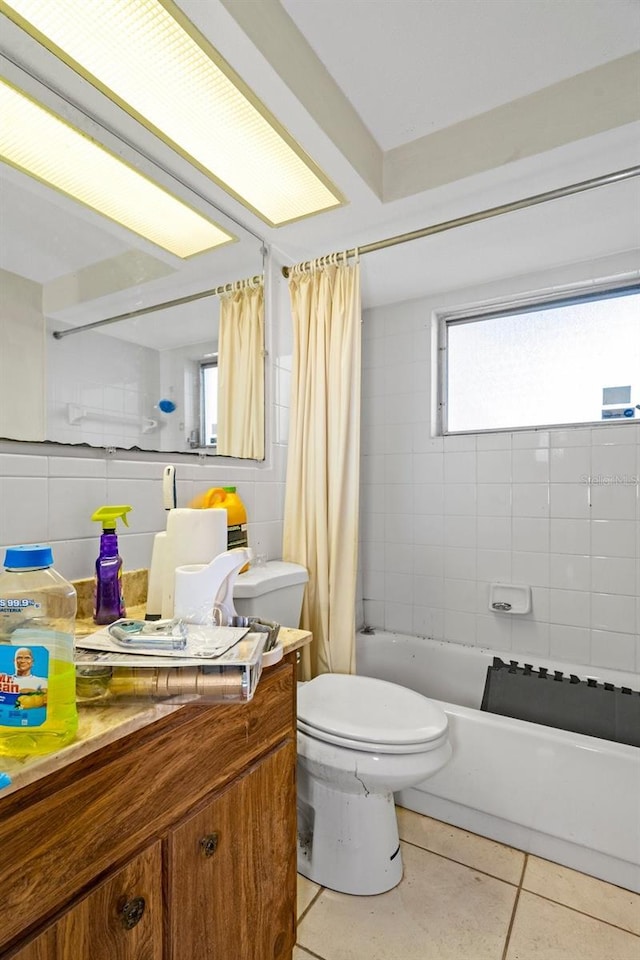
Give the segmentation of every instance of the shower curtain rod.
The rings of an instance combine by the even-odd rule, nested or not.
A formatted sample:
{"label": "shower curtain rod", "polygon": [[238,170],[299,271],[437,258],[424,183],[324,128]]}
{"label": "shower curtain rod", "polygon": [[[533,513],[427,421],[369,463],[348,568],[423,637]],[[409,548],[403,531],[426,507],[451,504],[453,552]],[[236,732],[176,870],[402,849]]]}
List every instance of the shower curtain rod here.
{"label": "shower curtain rod", "polygon": [[237,291],[261,285],[263,281],[262,275],[257,275],[250,278],[225,284],[212,289],[193,294],[177,299],[160,303],[80,326],[62,330],[56,330],[52,332],[53,337],[58,340],[71,335],[91,330],[120,321],[137,317],[209,297]]}
{"label": "shower curtain rod", "polygon": [[[464,216],[425,227],[414,231],[349,249],[344,254],[340,252],[339,256],[352,257],[430,236],[442,232],[563,197],[572,195],[609,184],[626,180],[640,175],[640,164],[625,169],[528,197],[483,210]],[[282,274],[288,278],[296,268],[302,271],[311,268],[314,264],[318,266],[326,265],[337,254],[330,254],[311,261],[304,261],[294,267],[282,266]]]}

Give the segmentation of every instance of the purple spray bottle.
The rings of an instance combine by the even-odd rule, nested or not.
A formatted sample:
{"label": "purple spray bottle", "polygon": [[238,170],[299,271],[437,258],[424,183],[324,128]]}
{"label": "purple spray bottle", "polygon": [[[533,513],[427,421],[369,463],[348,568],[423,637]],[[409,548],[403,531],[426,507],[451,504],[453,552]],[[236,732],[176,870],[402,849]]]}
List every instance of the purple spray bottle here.
{"label": "purple spray bottle", "polygon": [[100,552],[96,562],[93,621],[99,625],[109,624],[126,616],[126,612],[122,590],[122,559],[119,554],[116,530],[117,519],[121,518],[128,527],[127,514],[133,507],[126,505],[117,506],[104,506],[95,511],[91,519],[102,523],[103,529],[100,541]]}

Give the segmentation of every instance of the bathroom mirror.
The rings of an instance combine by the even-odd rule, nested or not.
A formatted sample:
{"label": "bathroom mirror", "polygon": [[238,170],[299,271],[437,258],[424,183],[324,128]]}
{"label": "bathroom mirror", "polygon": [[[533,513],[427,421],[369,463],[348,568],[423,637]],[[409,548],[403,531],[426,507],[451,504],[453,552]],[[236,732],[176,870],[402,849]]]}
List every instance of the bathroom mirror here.
{"label": "bathroom mirror", "polygon": [[0,164],[0,327],[4,359],[0,360],[0,439],[43,441],[149,451],[215,453],[215,407],[205,416],[202,383],[215,384],[220,297],[210,296],[56,339],[52,334],[178,299],[263,274],[263,242],[234,222],[211,210],[216,222],[237,239],[211,251],[182,260],[11,167]]}

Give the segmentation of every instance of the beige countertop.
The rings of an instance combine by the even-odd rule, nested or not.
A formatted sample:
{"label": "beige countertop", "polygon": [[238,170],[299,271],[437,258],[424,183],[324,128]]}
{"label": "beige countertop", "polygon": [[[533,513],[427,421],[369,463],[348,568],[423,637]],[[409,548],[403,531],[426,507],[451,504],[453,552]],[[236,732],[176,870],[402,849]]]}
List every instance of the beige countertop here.
{"label": "beige countertop", "polygon": [[[10,775],[12,784],[0,790],[0,798],[88,755],[94,751],[140,728],[153,723],[170,713],[182,709],[181,705],[148,702],[144,703],[101,707],[80,705],[77,737],[73,742],[59,751],[45,756],[8,758],[0,756],[0,771]],[[311,642],[311,633],[281,626],[279,641],[283,648],[283,656],[295,651]],[[76,620],[76,641],[98,629],[89,617]],[[133,619],[142,619],[144,615],[144,605],[127,607],[127,616]]]}

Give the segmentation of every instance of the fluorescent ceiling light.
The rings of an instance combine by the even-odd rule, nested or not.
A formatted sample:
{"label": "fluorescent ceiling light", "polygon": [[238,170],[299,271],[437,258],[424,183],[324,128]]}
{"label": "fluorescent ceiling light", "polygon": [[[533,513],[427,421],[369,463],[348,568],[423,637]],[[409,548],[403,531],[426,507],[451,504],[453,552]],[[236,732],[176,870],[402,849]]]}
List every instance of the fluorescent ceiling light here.
{"label": "fluorescent ceiling light", "polygon": [[148,179],[132,167],[81,132],[4,81],[0,79],[0,113],[4,120],[0,128],[0,157],[9,164],[80,202],[181,258],[188,257],[237,239]]}
{"label": "fluorescent ceiling light", "polygon": [[179,153],[271,225],[280,225],[342,204],[342,196],[208,42],[193,27],[171,0],[15,0],[0,3],[0,9],[29,33]]}

